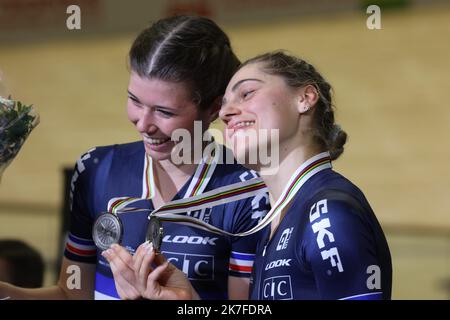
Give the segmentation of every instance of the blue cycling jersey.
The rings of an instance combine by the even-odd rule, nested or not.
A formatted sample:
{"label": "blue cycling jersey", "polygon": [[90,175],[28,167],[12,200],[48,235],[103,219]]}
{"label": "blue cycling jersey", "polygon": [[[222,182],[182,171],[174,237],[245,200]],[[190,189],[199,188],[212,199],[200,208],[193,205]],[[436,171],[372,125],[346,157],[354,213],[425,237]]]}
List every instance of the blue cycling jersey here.
{"label": "blue cycling jersey", "polygon": [[[71,225],[64,256],[72,261],[96,263],[95,295],[96,299],[113,299],[118,297],[110,267],[92,241],[92,225],[98,215],[107,210],[108,203],[112,198],[125,196],[132,197],[140,197],[147,193],[147,184],[145,180],[145,150],[142,142],[94,148],[82,156],[77,163],[72,181],[71,200]],[[249,277],[251,273],[257,240],[261,233],[254,234],[245,238],[222,236],[180,224],[163,222],[164,234],[161,250],[169,261],[185,272],[202,299],[228,299],[228,276]],[[254,197],[188,213],[193,216],[231,233],[239,233],[252,228],[269,209],[268,193],[263,192]],[[122,245],[133,254],[139,245],[144,242],[148,224],[148,212],[136,212],[119,214],[124,230]],[[206,187],[207,191],[255,177],[255,173],[237,164],[222,164],[218,163]],[[152,200],[144,200],[133,203],[133,207],[154,210]],[[191,183],[192,177],[177,194],[173,200],[183,198]],[[230,152],[224,148],[222,152]]]}
{"label": "blue cycling jersey", "polygon": [[392,270],[390,252],[383,232],[370,206],[361,191],[347,179],[329,168],[315,174],[304,184],[291,203],[272,238],[269,240],[270,230],[266,229],[258,245],[251,281],[251,299],[269,300],[288,299],[390,299],[391,293]]}

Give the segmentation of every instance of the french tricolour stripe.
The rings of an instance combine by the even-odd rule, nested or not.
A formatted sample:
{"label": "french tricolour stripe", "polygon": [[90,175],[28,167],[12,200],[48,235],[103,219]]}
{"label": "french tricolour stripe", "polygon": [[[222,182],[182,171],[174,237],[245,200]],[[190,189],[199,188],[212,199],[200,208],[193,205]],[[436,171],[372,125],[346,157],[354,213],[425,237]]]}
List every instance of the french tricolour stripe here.
{"label": "french tricolour stripe", "polygon": [[76,255],[85,257],[88,256],[92,256],[96,255],[96,247],[94,242],[90,239],[85,239],[78,237],[74,236],[74,235],[69,233],[66,243],[66,249],[70,252]]}
{"label": "french tricolour stripe", "polygon": [[229,269],[230,271],[234,271],[242,273],[251,273],[255,256],[254,254],[243,253],[232,251],[229,263]]}

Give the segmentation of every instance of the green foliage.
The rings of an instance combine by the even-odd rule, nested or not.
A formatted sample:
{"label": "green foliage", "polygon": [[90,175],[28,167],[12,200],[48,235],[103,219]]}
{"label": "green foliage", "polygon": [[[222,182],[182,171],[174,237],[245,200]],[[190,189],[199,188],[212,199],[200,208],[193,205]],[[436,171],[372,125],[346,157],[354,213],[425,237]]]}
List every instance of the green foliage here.
{"label": "green foliage", "polygon": [[0,98],[0,165],[8,163],[11,160],[16,156],[29,134],[37,124],[36,116],[32,114],[33,109],[32,105],[25,105],[18,101],[13,101],[9,96],[8,99]]}

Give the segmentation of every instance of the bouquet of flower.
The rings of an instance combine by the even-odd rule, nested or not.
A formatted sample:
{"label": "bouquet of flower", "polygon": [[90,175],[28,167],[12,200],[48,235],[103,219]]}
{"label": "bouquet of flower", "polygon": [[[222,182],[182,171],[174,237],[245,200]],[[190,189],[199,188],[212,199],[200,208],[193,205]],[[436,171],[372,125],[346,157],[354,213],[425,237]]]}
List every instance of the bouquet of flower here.
{"label": "bouquet of flower", "polygon": [[0,96],[0,181],[4,171],[16,156],[30,133],[39,124],[39,116],[31,105],[25,105],[18,101],[11,100],[11,98],[6,99]]}

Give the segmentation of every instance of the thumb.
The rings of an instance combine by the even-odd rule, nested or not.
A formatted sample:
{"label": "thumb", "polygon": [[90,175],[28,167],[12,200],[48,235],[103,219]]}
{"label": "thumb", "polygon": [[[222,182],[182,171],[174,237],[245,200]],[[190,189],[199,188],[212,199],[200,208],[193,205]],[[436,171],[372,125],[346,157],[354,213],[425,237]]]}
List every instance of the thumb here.
{"label": "thumb", "polygon": [[162,253],[158,253],[155,255],[154,262],[156,266],[159,266],[163,264],[168,261],[167,260],[166,258]]}

